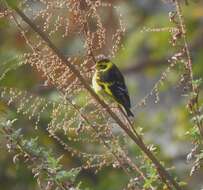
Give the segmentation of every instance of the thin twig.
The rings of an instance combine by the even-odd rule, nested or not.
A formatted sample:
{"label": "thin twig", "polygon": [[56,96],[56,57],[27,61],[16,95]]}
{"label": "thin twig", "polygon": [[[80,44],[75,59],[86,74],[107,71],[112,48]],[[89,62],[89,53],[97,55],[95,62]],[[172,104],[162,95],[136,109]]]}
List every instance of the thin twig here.
{"label": "thin twig", "polygon": [[[188,68],[190,72],[190,78],[192,83],[193,79],[192,65],[192,61],[190,53],[189,47],[186,36],[186,28],[183,17],[180,3],[178,0],[174,0],[176,7],[177,14],[178,16],[179,22],[181,29],[182,36],[184,43],[187,59],[188,60],[187,67]],[[191,84],[193,89],[194,91],[194,87],[193,84]]]}
{"label": "thin twig", "polygon": [[192,65],[192,61],[190,52],[188,42],[186,36],[186,26],[184,20],[180,3],[178,0],[174,0],[179,21],[181,31],[184,44],[185,51],[187,59],[187,62],[186,67],[189,71],[190,76],[190,80],[191,84],[192,92],[194,92],[194,94],[197,94],[195,98],[196,106],[193,110],[194,114],[194,118],[195,117],[197,122],[197,126],[199,130],[199,132],[203,139],[203,130],[202,121],[199,121],[199,119],[201,115],[199,105],[198,94],[196,86],[193,83],[193,76]]}

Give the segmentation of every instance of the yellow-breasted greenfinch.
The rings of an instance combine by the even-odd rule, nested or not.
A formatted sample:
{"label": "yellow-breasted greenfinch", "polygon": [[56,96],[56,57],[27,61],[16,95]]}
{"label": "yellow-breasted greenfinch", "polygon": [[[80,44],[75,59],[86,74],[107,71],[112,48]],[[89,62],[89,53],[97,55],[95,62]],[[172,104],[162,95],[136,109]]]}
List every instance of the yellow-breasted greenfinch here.
{"label": "yellow-breasted greenfinch", "polygon": [[106,57],[102,55],[101,55],[96,58],[96,70],[92,79],[92,85],[94,90],[100,97],[105,98],[105,95],[107,95],[114,99],[114,100],[126,110],[128,116],[134,116],[130,109],[131,105],[128,90],[125,84],[125,82],[124,78],[122,74],[116,65]]}

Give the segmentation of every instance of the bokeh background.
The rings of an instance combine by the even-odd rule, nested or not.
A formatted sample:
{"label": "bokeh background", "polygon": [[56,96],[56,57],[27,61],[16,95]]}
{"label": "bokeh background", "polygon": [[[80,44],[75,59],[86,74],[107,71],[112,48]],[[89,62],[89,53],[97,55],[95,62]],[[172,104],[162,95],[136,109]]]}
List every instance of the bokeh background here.
{"label": "bokeh background", "polygon": [[[137,123],[143,128],[144,138],[147,143],[151,143],[158,147],[159,152],[157,156],[163,160],[166,164],[175,166],[175,171],[178,177],[189,184],[190,189],[197,190],[203,188],[203,172],[201,168],[192,176],[189,176],[192,163],[186,161],[187,154],[191,151],[192,145],[191,138],[185,133],[192,127],[191,118],[186,108],[187,98],[183,96],[184,92],[178,82],[182,67],[178,66],[169,73],[166,81],[160,90],[159,101],[157,104],[154,96],[150,96],[147,100],[145,107],[136,106],[149,93],[169,64],[167,59],[178,50],[170,45],[170,33],[166,31],[160,32],[152,32],[146,29],[168,27],[172,25],[169,21],[168,13],[175,8],[170,4],[160,0],[107,0],[117,7],[117,9],[103,9],[101,13],[103,17],[109,36],[118,25],[118,20],[119,14],[122,14],[122,20],[126,29],[122,43],[122,47],[113,59],[125,75]],[[19,31],[13,22],[10,22],[6,19],[0,17],[0,86],[12,87],[21,89],[43,96],[47,96],[55,98],[56,92],[51,87],[45,90],[40,88],[43,83],[43,78],[39,72],[27,65],[19,66],[15,57],[20,55],[27,51],[27,46]],[[187,35],[190,46],[193,63],[194,78],[201,78],[203,74],[203,1],[189,1],[189,5],[183,7],[183,11],[187,28]],[[6,190],[27,190],[38,189],[37,183],[33,177],[31,171],[22,163],[13,164],[12,155],[7,151],[4,138],[0,135],[0,146],[1,150],[0,157],[0,188]],[[77,179],[83,182],[84,187],[89,187],[96,190],[118,190],[123,188],[127,182],[125,175],[119,170],[110,168],[104,168],[97,174],[90,170],[82,171]],[[41,143],[47,145],[58,152],[64,154],[66,159],[64,163],[75,166],[81,160],[73,160],[68,153],[64,153],[63,149],[50,139],[45,129],[46,124],[41,124],[37,131],[33,128],[33,124],[25,118],[20,116],[18,126],[23,128],[23,132],[27,137],[38,136]],[[55,35],[55,40],[63,52],[68,56],[80,55],[82,51],[82,40],[76,36],[65,39],[57,38]],[[105,48],[102,53],[108,55],[112,44],[107,43]],[[5,68],[4,62],[10,62],[10,69],[4,78]],[[10,110],[11,114],[16,114],[14,110]],[[30,1],[33,6],[36,4]],[[0,106],[4,106],[2,102]]]}

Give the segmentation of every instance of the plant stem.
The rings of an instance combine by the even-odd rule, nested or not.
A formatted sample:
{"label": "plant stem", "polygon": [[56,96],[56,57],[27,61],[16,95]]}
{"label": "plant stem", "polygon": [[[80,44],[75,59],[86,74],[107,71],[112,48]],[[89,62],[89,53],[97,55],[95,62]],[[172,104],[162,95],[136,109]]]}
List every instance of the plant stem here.
{"label": "plant stem", "polygon": [[[179,22],[182,35],[184,46],[186,54],[187,60],[186,67],[189,71],[191,84],[192,92],[195,92],[193,93],[197,94],[197,90],[194,84],[193,83],[193,78],[192,65],[192,61],[190,52],[188,42],[186,36],[186,27],[183,16],[180,2],[178,1],[180,0],[174,0],[174,1],[176,8],[177,13]],[[202,121],[199,121],[198,117],[202,116],[201,115],[199,105],[198,94],[195,99],[196,99],[196,105],[193,111],[194,111],[194,117],[196,117],[197,125],[199,132],[203,139],[203,130]]]}

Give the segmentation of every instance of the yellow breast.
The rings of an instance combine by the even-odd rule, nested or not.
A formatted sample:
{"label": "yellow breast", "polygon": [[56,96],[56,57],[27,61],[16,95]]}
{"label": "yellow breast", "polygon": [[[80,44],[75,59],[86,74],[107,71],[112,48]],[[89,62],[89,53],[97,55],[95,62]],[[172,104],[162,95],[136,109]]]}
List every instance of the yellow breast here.
{"label": "yellow breast", "polygon": [[[100,97],[101,98],[103,99],[104,97],[107,98],[111,97],[112,99],[112,93],[109,88],[109,85],[111,85],[109,82],[108,84],[100,81],[98,81],[98,72],[94,72],[96,73],[93,76],[92,81],[92,85],[94,90]],[[102,88],[101,86],[102,84]]]}
{"label": "yellow breast", "polygon": [[99,92],[103,90],[101,86],[97,83],[97,74],[99,73],[95,72],[95,74],[93,76],[92,80],[92,84],[93,88],[96,93],[101,93]]}

